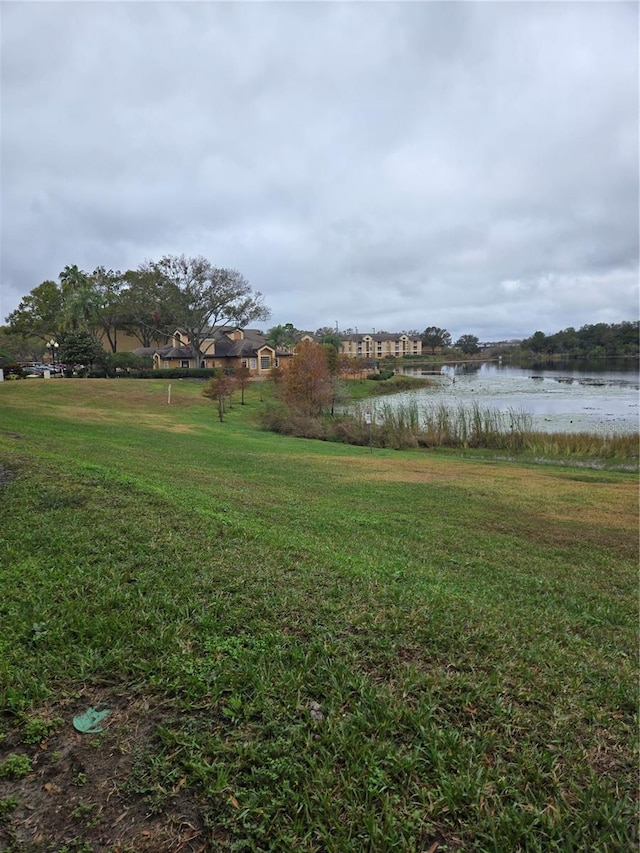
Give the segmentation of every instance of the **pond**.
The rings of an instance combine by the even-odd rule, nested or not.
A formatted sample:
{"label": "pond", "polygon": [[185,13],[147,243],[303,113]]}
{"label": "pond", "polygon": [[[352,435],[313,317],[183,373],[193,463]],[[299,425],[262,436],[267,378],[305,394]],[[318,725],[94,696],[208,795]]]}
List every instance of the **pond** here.
{"label": "pond", "polygon": [[[533,429],[550,432],[627,433],[639,430],[639,378],[637,362],[622,364],[603,360],[594,365],[583,362],[546,363],[542,366],[516,367],[493,361],[419,367],[404,367],[402,373],[409,375],[423,376],[433,383],[431,388],[400,393],[384,399],[386,403],[416,403],[419,407],[444,404],[455,408],[477,404],[482,408],[492,408],[502,412],[524,412],[531,415]],[[371,405],[376,406],[376,400],[371,400]]]}

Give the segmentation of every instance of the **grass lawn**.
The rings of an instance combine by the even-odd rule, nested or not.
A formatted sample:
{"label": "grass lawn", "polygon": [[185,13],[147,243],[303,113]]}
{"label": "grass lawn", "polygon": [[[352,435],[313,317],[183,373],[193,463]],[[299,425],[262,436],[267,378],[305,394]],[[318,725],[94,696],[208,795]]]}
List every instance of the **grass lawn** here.
{"label": "grass lawn", "polygon": [[[244,408],[237,403],[222,424],[199,382],[172,380],[170,406],[167,380],[38,380],[0,383],[0,705],[0,849],[17,853],[207,853],[211,851],[281,851],[326,853],[472,851],[629,851],[637,849],[638,482],[632,473],[494,461],[481,453],[376,450],[282,437],[259,430],[255,421],[269,388],[251,385]],[[72,720],[89,708],[109,711],[96,733],[78,733]]]}

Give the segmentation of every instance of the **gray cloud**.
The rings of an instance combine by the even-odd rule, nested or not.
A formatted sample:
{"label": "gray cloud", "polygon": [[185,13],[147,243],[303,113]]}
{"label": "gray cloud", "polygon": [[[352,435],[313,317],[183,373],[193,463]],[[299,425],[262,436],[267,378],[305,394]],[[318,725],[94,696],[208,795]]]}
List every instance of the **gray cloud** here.
{"label": "gray cloud", "polygon": [[90,271],[98,265],[125,269],[166,253],[204,254],[216,264],[240,269],[273,309],[273,320],[309,329],[338,321],[341,327],[404,329],[436,325],[490,339],[638,317],[638,7],[630,3],[241,3],[7,3],[2,3],[2,283],[0,321],[35,286],[73,262]]}

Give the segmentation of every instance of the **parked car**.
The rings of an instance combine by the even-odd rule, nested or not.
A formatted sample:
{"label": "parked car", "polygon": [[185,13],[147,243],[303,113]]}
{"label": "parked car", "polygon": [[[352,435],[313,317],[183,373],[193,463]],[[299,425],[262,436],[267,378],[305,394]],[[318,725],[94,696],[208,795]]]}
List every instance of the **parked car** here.
{"label": "parked car", "polygon": [[63,373],[62,369],[59,365],[55,365],[33,362],[23,367],[23,370],[30,375],[37,375],[44,376],[45,371],[49,371],[51,375],[55,375]]}

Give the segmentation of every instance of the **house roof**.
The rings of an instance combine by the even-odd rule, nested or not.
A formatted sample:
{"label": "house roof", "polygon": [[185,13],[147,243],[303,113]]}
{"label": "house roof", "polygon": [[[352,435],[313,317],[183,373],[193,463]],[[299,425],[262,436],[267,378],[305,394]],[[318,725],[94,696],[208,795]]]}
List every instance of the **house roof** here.
{"label": "house roof", "polygon": [[255,356],[258,350],[268,345],[266,341],[262,336],[260,339],[246,339],[232,340],[223,336],[220,340],[216,340],[215,349],[215,357],[240,357]]}

